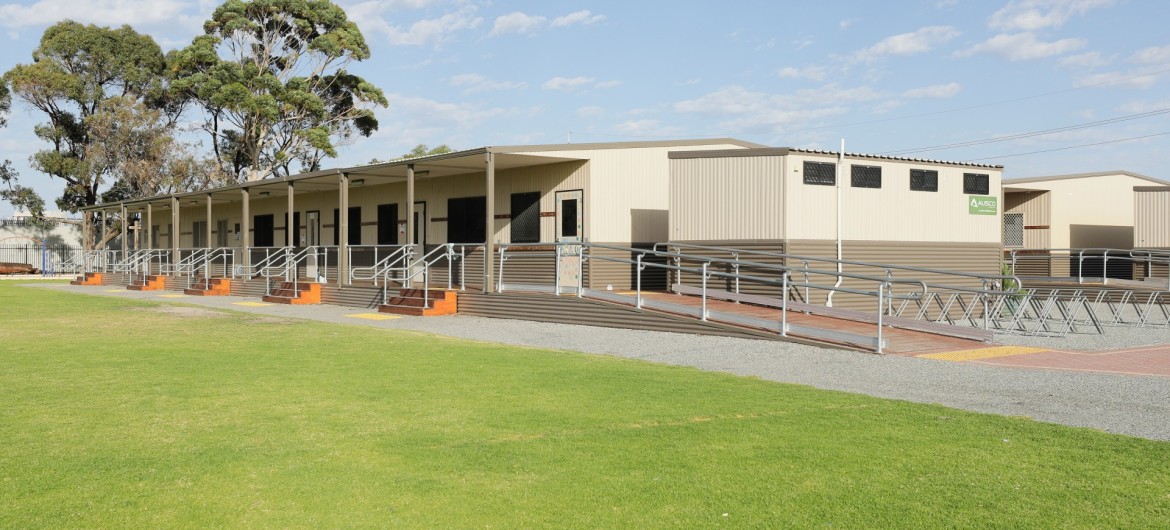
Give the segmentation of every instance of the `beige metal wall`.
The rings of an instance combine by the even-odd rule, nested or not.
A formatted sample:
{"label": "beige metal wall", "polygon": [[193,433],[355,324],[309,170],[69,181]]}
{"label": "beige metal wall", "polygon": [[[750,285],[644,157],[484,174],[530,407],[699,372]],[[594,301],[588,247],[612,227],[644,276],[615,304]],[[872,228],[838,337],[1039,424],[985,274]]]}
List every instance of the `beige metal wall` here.
{"label": "beige metal wall", "polygon": [[[554,237],[555,192],[563,190],[583,189],[587,187],[589,171],[588,163],[576,161],[498,171],[496,179],[496,231],[498,243],[510,243],[510,231],[508,227],[512,193],[541,191],[541,241],[552,241]],[[426,203],[426,242],[432,244],[447,242],[447,200],[453,198],[485,196],[485,172],[442,178],[421,178],[416,181],[415,200]],[[361,240],[363,245],[374,245],[377,240],[377,205],[397,203],[400,222],[406,220],[406,183],[377,184],[371,179],[364,179],[368,183],[350,189],[350,207],[361,207]],[[338,245],[333,236],[333,211],[338,208],[338,190],[297,189],[294,199],[294,211],[301,214],[297,237],[303,233],[307,219],[306,211],[320,211],[321,244]],[[259,198],[257,191],[252,191],[250,206],[250,216],[274,214],[274,244],[283,246],[285,239],[287,196],[283,195]],[[205,204],[181,206],[180,248],[192,247],[192,223],[206,219]],[[213,205],[212,227],[214,232],[216,219],[228,219],[229,229],[241,221],[242,209],[239,200],[218,202]],[[158,210],[154,214],[155,224],[160,224],[163,231],[170,220],[170,211],[166,209],[161,218]],[[238,246],[234,237],[229,239],[230,246]],[[398,240],[406,241],[401,233]],[[253,240],[249,236],[249,247]]]}
{"label": "beige metal wall", "polygon": [[588,159],[588,186],[585,190],[585,233],[589,241],[605,241],[625,244],[650,241],[666,241],[668,237],[668,222],[670,174],[668,152],[680,150],[743,149],[743,145],[725,144],[689,145],[681,147],[651,147],[612,149],[545,151],[522,153],[542,156],[579,158]]}
{"label": "beige metal wall", "polygon": [[1050,191],[1051,195],[1050,234],[1050,248],[1087,248],[1091,247],[1130,248],[1134,245],[1135,208],[1134,186],[1151,186],[1151,181],[1122,174],[1115,174],[1033,181],[1020,184],[1024,187]]}
{"label": "beige metal wall", "polygon": [[[997,243],[922,242],[889,241],[844,241],[843,253],[846,260],[993,275],[999,275],[1002,257],[1001,246]],[[787,242],[788,254],[830,258],[835,258],[835,242],[823,240],[800,240]],[[978,288],[982,284],[977,280],[930,273],[903,271],[893,271],[894,277],[900,279],[916,278],[924,281],[958,286]],[[876,298],[867,296],[844,293],[834,294],[834,306],[869,311],[876,311]],[[876,282],[859,279],[846,279],[841,286],[861,290],[872,290],[876,288]],[[883,275],[881,270],[865,266],[845,265],[843,271],[860,275]],[[824,305],[828,291],[810,290],[810,302]],[[829,276],[820,276],[811,280],[816,283],[823,283]],[[909,286],[899,285],[895,292],[906,292]],[[810,268],[818,268],[815,264],[810,263]]]}
{"label": "beige metal wall", "polygon": [[1050,224],[1051,220],[1051,193],[1044,191],[1022,191],[1004,193],[1004,213],[1022,213],[1024,226],[1023,237],[1023,245],[1016,247],[1006,247],[1012,249],[1043,249],[1052,248]]}
{"label": "beige metal wall", "polygon": [[669,222],[671,241],[718,240],[732,234],[738,240],[778,240],[784,237],[783,197],[785,156],[768,156],[671,159]]}
{"label": "beige metal wall", "polygon": [[[1001,214],[1003,206],[1001,183],[1002,171],[996,168],[959,166],[936,163],[900,161],[846,157],[839,184],[842,195],[842,239],[854,241],[907,241],[985,243],[1001,243]],[[834,186],[808,185],[803,183],[803,161],[835,163],[837,158],[830,154],[790,153],[786,166],[784,222],[789,240],[836,239],[836,190]],[[963,173],[989,174],[989,195],[999,197],[999,210],[996,215],[971,215],[968,208],[969,196],[963,193]],[[850,166],[855,164],[882,167],[882,185],[880,189],[854,188],[850,186]],[[938,192],[910,191],[910,169],[938,170]]]}
{"label": "beige metal wall", "polygon": [[1170,187],[1165,190],[1153,191],[1134,191],[1134,246],[1139,247],[1157,247],[1161,248],[1170,247]]}

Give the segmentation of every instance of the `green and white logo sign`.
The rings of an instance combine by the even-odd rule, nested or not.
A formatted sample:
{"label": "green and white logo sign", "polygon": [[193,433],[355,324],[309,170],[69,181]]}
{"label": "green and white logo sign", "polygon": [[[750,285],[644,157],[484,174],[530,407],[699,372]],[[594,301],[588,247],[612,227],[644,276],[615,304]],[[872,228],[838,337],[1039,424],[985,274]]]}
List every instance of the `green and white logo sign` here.
{"label": "green and white logo sign", "polygon": [[968,198],[969,214],[976,215],[997,215],[997,197],[991,196],[979,196],[973,195]]}

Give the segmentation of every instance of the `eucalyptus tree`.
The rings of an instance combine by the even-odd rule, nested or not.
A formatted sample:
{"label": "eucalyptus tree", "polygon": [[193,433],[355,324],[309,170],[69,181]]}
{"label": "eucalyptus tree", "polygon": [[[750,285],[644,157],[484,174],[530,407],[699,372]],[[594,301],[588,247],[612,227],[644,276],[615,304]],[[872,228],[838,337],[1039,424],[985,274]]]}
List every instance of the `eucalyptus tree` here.
{"label": "eucalyptus tree", "polygon": [[295,170],[317,170],[324,158],[337,156],[337,147],[357,135],[368,136],[378,128],[373,109],[388,106],[382,90],[346,69],[353,63],[370,58],[370,49],[356,24],[348,19],[343,9],[328,0],[227,0],[204,25],[204,34],[195,38],[191,45],[173,55],[175,78],[172,86],[203,108],[202,129],[209,135],[214,155],[222,171],[241,181],[286,175]]}
{"label": "eucalyptus tree", "polygon": [[[160,48],[151,37],[138,33],[128,26],[114,29],[65,20],[46,29],[28,64],[17,64],[1,78],[17,99],[43,114],[47,121],[34,127],[35,135],[49,144],[48,148],[32,153],[30,167],[65,182],[64,191],[55,201],[60,209],[75,212],[83,207],[126,198],[133,190],[124,183],[119,183],[103,166],[91,163],[90,152],[96,138],[90,129],[92,118],[109,98],[125,98],[166,109],[174,122],[182,106],[171,101],[165,88],[166,61]],[[24,187],[26,201],[31,191]]]}

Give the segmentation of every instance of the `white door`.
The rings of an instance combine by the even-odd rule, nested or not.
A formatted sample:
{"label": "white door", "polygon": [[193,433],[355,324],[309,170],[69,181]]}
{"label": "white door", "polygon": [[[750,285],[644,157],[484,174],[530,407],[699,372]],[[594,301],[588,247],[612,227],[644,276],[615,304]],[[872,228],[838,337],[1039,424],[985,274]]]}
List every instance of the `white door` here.
{"label": "white door", "polygon": [[[556,222],[555,233],[557,242],[580,242],[584,240],[583,205],[583,194],[582,190],[556,192],[555,197]],[[583,265],[580,245],[563,245],[559,247],[558,260],[558,276],[557,294],[566,293],[580,294],[578,288],[583,282]]]}
{"label": "white door", "polygon": [[[320,245],[320,211],[306,211],[306,223],[304,243],[308,246],[316,247]],[[313,252],[309,256],[306,262],[306,276],[318,281],[320,273],[317,252]]]}
{"label": "white door", "polygon": [[420,201],[414,204],[414,244],[425,245],[426,243],[426,201]]}

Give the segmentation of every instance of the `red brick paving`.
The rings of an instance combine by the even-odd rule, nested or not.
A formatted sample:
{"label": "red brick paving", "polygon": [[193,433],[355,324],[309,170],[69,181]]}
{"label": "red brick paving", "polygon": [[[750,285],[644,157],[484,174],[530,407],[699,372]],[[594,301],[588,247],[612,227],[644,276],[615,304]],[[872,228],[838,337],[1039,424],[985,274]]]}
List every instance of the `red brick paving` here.
{"label": "red brick paving", "polygon": [[1111,373],[1170,377],[1170,345],[1159,345],[1098,352],[1050,351],[981,359],[968,362],[1003,366]]}

